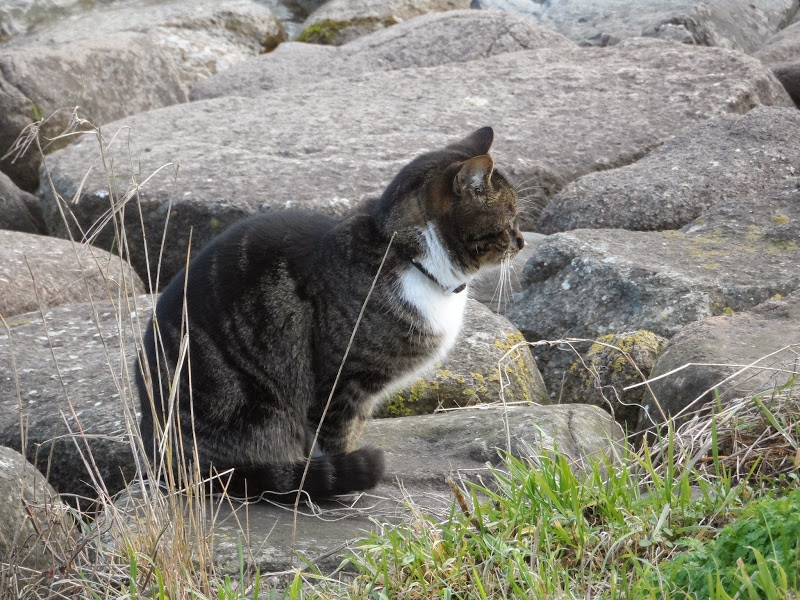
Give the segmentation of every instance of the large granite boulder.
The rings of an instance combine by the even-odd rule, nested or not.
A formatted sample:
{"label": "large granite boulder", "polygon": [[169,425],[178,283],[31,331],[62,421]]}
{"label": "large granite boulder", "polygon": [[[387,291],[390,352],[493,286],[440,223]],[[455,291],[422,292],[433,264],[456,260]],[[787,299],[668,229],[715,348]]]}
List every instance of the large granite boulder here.
{"label": "large granite boulder", "polygon": [[253,96],[276,88],[313,83],[323,79],[358,75],[369,71],[384,71],[415,67],[426,67],[470,61],[508,52],[530,49],[570,49],[575,46],[570,40],[525,18],[506,13],[458,10],[424,15],[404,22],[394,27],[362,37],[341,47],[333,47],[291,42],[281,44],[274,52],[247,59],[218,74],[198,83],[190,94],[190,99],[195,100],[228,95]]}
{"label": "large granite boulder", "polygon": [[791,96],[798,108],[800,108],[800,22],[797,22],[779,32],[752,54],[769,67]]}
{"label": "large granite boulder", "polygon": [[45,226],[41,213],[40,200],[31,194],[19,189],[4,173],[0,172],[0,229],[5,229],[33,233],[44,233]]}
{"label": "large granite boulder", "polygon": [[61,562],[75,547],[77,529],[68,508],[59,498],[56,492],[39,471],[21,455],[12,449],[0,445],[0,556],[4,582],[16,581],[20,582],[36,575],[36,571],[55,570],[61,566]]}
{"label": "large granite boulder", "polygon": [[667,340],[649,331],[642,330],[615,334],[607,334],[594,341],[586,352],[577,357],[564,374],[562,385],[557,399],[559,403],[576,403],[591,404],[606,409],[627,432],[634,432],[637,428],[645,389],[638,385],[647,380]]}
{"label": "large granite boulder", "polygon": [[[33,122],[45,117],[41,133],[47,138],[53,138],[69,128],[89,129],[88,124],[74,121],[73,108],[78,106],[78,116],[96,125],[150,109],[186,101],[189,89],[199,80],[278,43],[284,31],[270,10],[249,0],[200,0],[189,4],[179,1],[155,3],[142,1],[119,3],[83,13],[69,20],[69,28],[60,23],[37,30],[34,34],[15,38],[6,46],[0,59],[0,157],[6,153],[22,130]],[[26,153],[1,161],[2,169],[22,188],[31,191],[37,187],[40,156],[34,144]],[[70,141],[72,137],[64,137],[44,149],[49,151]]]}
{"label": "large granite boulder", "polygon": [[685,327],[671,339],[659,357],[651,373],[652,380],[645,395],[644,408],[639,423],[639,431],[652,430],[654,424],[663,423],[665,415],[683,421],[708,402],[725,404],[729,400],[761,393],[769,394],[798,376],[798,351],[800,347],[800,289],[785,297],[778,296],[744,312],[708,318]]}
{"label": "large granite boulder", "polygon": [[[596,407],[581,405],[535,406],[477,409],[396,419],[381,419],[370,422],[365,431],[365,443],[383,447],[386,457],[386,474],[376,490],[357,497],[311,507],[301,503],[296,519],[290,507],[260,503],[241,505],[222,499],[210,506],[206,523],[194,524],[202,531],[212,530],[207,524],[213,520],[213,559],[217,574],[236,576],[241,565],[239,551],[241,541],[246,570],[257,568],[265,579],[274,573],[280,574],[303,565],[298,554],[325,574],[335,571],[357,539],[378,528],[377,523],[396,522],[411,517],[411,504],[433,518],[447,519],[454,500],[444,477],[474,481],[479,478],[489,486],[493,478],[488,465],[499,465],[501,450],[537,463],[543,450],[557,448],[577,470],[585,466],[588,457],[613,461],[624,440],[621,430],[605,412]],[[112,522],[141,522],[153,511],[152,490],[147,495],[133,487],[120,496]],[[107,535],[121,544],[127,541],[113,526]]]}
{"label": "large granite boulder", "polygon": [[58,306],[141,294],[145,292],[144,284],[128,263],[106,251],[66,240],[27,233],[0,230],[0,316],[7,318],[15,315]]}
{"label": "large granite boulder", "polygon": [[454,348],[433,372],[414,382],[404,389],[393,394],[377,412],[377,417],[396,417],[431,413],[438,409],[450,409],[489,403],[529,403],[550,404],[544,383],[522,334],[506,319],[475,300],[469,299],[465,315],[464,327],[457,340]]}
{"label": "large granite boulder", "polygon": [[[644,329],[669,338],[687,325],[707,317],[746,310],[777,294],[787,294],[800,286],[800,189],[796,179],[763,192],[744,204],[735,199],[714,205],[708,212],[679,231],[637,232],[622,230],[577,230],[555,234],[542,242],[525,268],[523,284],[525,288],[508,307],[507,315],[529,341],[586,338],[593,340],[605,334]],[[533,352],[551,396],[558,395],[563,372],[574,359],[573,354],[538,346]]]}
{"label": "large granite boulder", "polygon": [[793,108],[758,107],[743,115],[720,115],[685,130],[635,163],[618,169],[588,174],[572,182],[552,199],[538,220],[537,231],[547,234],[581,228],[616,228],[632,230],[678,229],[697,218],[716,203],[734,200],[745,205],[777,182],[800,175],[800,112]]}
{"label": "large granite boulder", "polygon": [[[71,208],[77,222],[86,229],[108,209],[109,184],[118,198],[126,197],[128,182],[149,177],[138,194],[150,257],[159,255],[163,237],[162,282],[166,280],[185,263],[190,231],[196,251],[235,219],[261,211],[296,206],[340,215],[362,199],[378,194],[411,157],[459,138],[479,125],[496,125],[495,162],[524,188],[551,187],[553,180],[569,181],[588,172],[628,164],[683,128],[719,113],[742,113],[759,104],[792,105],[783,88],[758,61],[735,52],[642,39],[625,42],[608,49],[537,50],[513,52],[454,65],[367,73],[278,89],[250,98],[223,97],[144,113],[103,127],[106,140],[125,127],[125,132],[105,149],[105,158],[116,166],[113,175],[97,167],[85,175],[100,153],[95,139],[85,137],[51,156],[49,163],[56,191],[64,198],[81,197]],[[141,275],[146,271],[142,229],[137,218],[125,223],[133,265]],[[46,206],[45,219],[52,233],[67,235],[48,185],[39,190]],[[99,244],[110,248],[115,234],[108,226],[96,237]],[[523,198],[522,226],[532,224],[538,214],[525,211],[530,199]],[[180,164],[179,171],[169,168],[154,172],[167,164]],[[168,210],[170,217],[165,238],[162,234]]]}
{"label": "large granite boulder", "polygon": [[719,46],[749,52],[754,50],[773,34],[787,25],[798,9],[798,0],[671,0],[560,0],[552,2],[538,2],[534,0],[472,0],[472,7],[523,12],[583,45],[602,46],[616,43],[625,38],[644,36],[656,37],[690,44]]}
{"label": "large granite boulder", "polygon": [[321,44],[341,45],[360,37],[423,14],[469,8],[470,0],[328,0],[310,14],[303,25],[304,28],[297,40]]}
{"label": "large granite boulder", "polygon": [[[121,306],[107,301],[53,308],[44,313],[45,328],[40,313],[30,313],[7,319],[8,329],[0,331],[0,444],[20,451],[46,474],[51,484],[66,498],[72,494],[91,499],[101,492],[112,494],[123,488],[135,475],[130,435],[137,427],[138,394],[132,388],[132,372],[135,356],[134,333],[150,315],[146,296],[124,299]],[[20,422],[24,425],[24,437],[21,432]]]}

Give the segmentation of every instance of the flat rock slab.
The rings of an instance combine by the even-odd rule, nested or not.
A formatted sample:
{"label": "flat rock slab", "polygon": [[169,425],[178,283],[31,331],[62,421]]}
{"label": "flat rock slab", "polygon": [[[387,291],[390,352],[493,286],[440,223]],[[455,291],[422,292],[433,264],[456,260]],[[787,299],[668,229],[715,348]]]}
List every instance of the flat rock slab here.
{"label": "flat rock slab", "polygon": [[[150,109],[186,101],[189,89],[199,80],[263,50],[267,39],[283,40],[283,29],[270,10],[249,0],[199,0],[189,5],[183,2],[136,2],[116,3],[76,15],[54,25],[37,30],[33,35],[16,37],[4,48],[0,61],[0,156],[4,155],[25,126],[41,118],[48,118],[42,131],[44,137],[53,139],[69,127],[73,108],[79,105],[79,116],[97,125]],[[0,166],[22,189],[36,190],[40,157],[34,146],[13,162],[6,158]],[[67,143],[72,138],[61,138],[50,150]]]}
{"label": "flat rock slab", "polygon": [[556,0],[544,3],[516,0],[473,0],[472,6],[524,12],[582,45],[601,46],[617,43],[622,39],[641,36],[657,37],[691,44],[717,46],[751,52],[777,31],[786,26],[798,8],[798,0],[636,0]]}
{"label": "flat rock slab", "polygon": [[28,233],[0,230],[0,316],[7,319],[12,316],[52,307],[141,294],[146,290],[139,277],[126,262],[106,251],[66,240]]}
{"label": "flat rock slab", "polygon": [[[107,140],[122,128],[130,128],[106,150],[116,169],[109,177],[98,166],[88,175],[79,203],[70,207],[78,221],[86,228],[108,208],[109,180],[123,198],[129,181],[146,177],[166,164],[181,164],[176,184],[175,169],[164,169],[142,185],[139,195],[150,256],[158,256],[168,205],[171,210],[162,264],[164,282],[185,263],[190,231],[197,250],[232,221],[261,210],[302,207],[340,215],[362,199],[379,194],[398,170],[419,152],[436,148],[488,123],[496,126],[495,162],[523,187],[553,189],[552,181],[569,181],[587,172],[629,164],[683,128],[720,113],[743,113],[759,104],[792,106],[787,93],[758,61],[735,52],[713,48],[697,48],[655,40],[634,40],[606,49],[538,50],[507,53],[458,65],[368,73],[280,89],[251,98],[220,98],[144,113],[103,127]],[[73,198],[99,152],[96,139],[85,137],[51,156],[50,164],[56,189],[64,198]],[[125,224],[135,269],[145,273],[143,233],[136,217]],[[66,234],[49,188],[39,190],[46,206],[45,219],[52,233]],[[97,238],[100,245],[113,243],[113,232],[108,228]],[[523,227],[536,216],[522,213]],[[125,165],[135,165],[135,174]]]}
{"label": "flat rock slab", "polygon": [[[433,518],[446,519],[454,500],[444,476],[476,482],[479,475],[487,485],[493,480],[488,464],[499,465],[500,457],[497,448],[506,449],[516,456],[528,457],[541,451],[556,446],[580,469],[588,456],[613,458],[615,447],[624,443],[622,432],[606,413],[596,407],[579,405],[514,407],[480,410],[476,409],[433,415],[371,421],[365,432],[365,442],[383,447],[386,453],[387,473],[378,488],[349,502],[327,502],[316,508],[302,505],[295,529],[292,509],[261,502],[243,506],[220,502],[214,530],[215,567],[218,573],[234,575],[239,573],[238,542],[243,541],[245,568],[259,568],[263,578],[304,564],[296,557],[298,551],[325,574],[338,568],[344,555],[355,546],[355,540],[377,529],[376,523],[396,523],[410,517],[409,500]],[[125,512],[144,511],[141,492],[133,490],[132,498],[123,494],[118,504]],[[240,523],[248,523],[248,535],[243,535]]]}
{"label": "flat rock slab", "polygon": [[338,47],[292,42],[281,44],[275,51],[245,60],[216,75],[198,83],[190,93],[190,99],[196,100],[222,96],[252,96],[281,87],[313,83],[323,79],[356,75],[372,71],[384,71],[415,67],[426,67],[470,61],[508,52],[530,49],[548,48],[555,50],[559,48],[572,49],[575,43],[525,17],[499,12],[458,10],[421,16]]}
{"label": "flat rock slab", "polygon": [[634,164],[616,169],[588,174],[572,182],[551,200],[538,221],[537,231],[547,234],[581,228],[615,228],[643,231],[681,228],[697,218],[716,203],[734,200],[746,204],[779,181],[800,175],[800,111],[791,108],[757,107],[744,115],[720,115],[687,129]]}
{"label": "flat rock slab", "polygon": [[778,389],[800,373],[797,362],[800,351],[800,290],[787,296],[773,298],[747,311],[731,315],[712,317],[687,326],[672,338],[656,362],[651,375],[650,393],[645,394],[644,410],[639,421],[639,429],[644,430],[663,421],[663,415],[674,417],[681,414],[684,421],[705,403],[720,399],[723,405],[726,401]]}
{"label": "flat rock slab", "polygon": [[[636,232],[621,230],[577,230],[553,235],[541,243],[526,267],[523,284],[527,287],[509,307],[508,316],[529,341],[575,338],[595,339],[605,334],[644,329],[669,338],[690,323],[712,316],[749,309],[777,294],[786,295],[800,286],[800,192],[796,179],[763,193],[744,204],[734,201],[715,205],[702,217],[680,231]],[[568,361],[549,364],[556,352],[538,347],[534,353],[550,394],[557,393],[563,368],[572,362],[570,353],[562,353]]]}

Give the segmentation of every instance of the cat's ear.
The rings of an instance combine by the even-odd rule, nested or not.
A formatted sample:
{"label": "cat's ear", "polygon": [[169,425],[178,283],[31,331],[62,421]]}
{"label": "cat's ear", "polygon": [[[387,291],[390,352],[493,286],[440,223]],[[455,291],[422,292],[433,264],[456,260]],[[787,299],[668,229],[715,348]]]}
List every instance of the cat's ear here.
{"label": "cat's ear", "polygon": [[476,191],[487,187],[493,171],[494,165],[492,158],[487,155],[483,155],[467,160],[456,175],[453,182],[453,189],[456,195],[461,196],[465,188],[470,188]]}
{"label": "cat's ear", "polygon": [[466,150],[471,156],[479,156],[488,154],[492,145],[494,136],[493,129],[487,126],[475,131],[465,138],[451,146]]}

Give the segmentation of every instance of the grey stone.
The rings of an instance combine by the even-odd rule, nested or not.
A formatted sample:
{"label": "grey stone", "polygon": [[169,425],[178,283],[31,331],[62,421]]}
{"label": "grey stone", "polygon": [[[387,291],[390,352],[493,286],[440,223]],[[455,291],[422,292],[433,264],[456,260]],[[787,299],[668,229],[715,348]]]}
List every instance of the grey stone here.
{"label": "grey stone", "polygon": [[620,40],[644,35],[702,45],[717,46],[750,52],[756,49],[770,36],[787,25],[798,9],[798,0],[639,0],[635,2],[628,0],[556,0],[528,6],[521,2],[490,2],[488,8],[517,11],[521,3],[524,13],[532,16],[582,45],[603,46],[616,43]]}
{"label": "grey stone", "polygon": [[643,382],[649,377],[657,358],[667,340],[649,331],[641,330],[607,335],[597,340],[573,362],[564,376],[563,384],[558,399],[558,403],[583,403],[598,406],[610,412],[615,419],[628,432],[636,432],[645,391],[645,387],[626,388]]}
{"label": "grey stone", "polygon": [[800,175],[800,113],[795,109],[772,107],[758,107],[743,115],[720,115],[685,130],[634,164],[616,169],[588,174],[572,182],[554,197],[543,212],[536,229],[545,234],[581,228],[618,228],[632,230],[652,230],[677,229],[691,222],[716,203],[734,200],[746,204],[779,181]]}
{"label": "grey stone", "polygon": [[61,239],[26,233],[0,230],[0,313],[4,318],[51,307],[141,294],[145,292],[144,284],[128,263],[104,250]]}
{"label": "grey stone", "polygon": [[753,54],[757,58],[769,67],[791,96],[798,108],[800,108],[800,22],[797,22],[779,32]]}
{"label": "grey stone", "polygon": [[44,233],[45,225],[41,213],[41,207],[39,199],[32,195],[19,189],[4,173],[0,172],[0,229],[6,229],[31,233]]}
{"label": "grey stone", "polygon": [[[74,121],[72,108],[79,105],[78,116],[97,125],[150,109],[186,101],[189,89],[199,80],[244,58],[263,50],[268,38],[283,35],[280,24],[267,8],[247,0],[202,0],[188,4],[181,2],[159,3],[138,2],[110,6],[84,13],[69,20],[69,28],[59,22],[32,35],[15,38],[4,50],[0,63],[0,156],[8,151],[24,127],[40,118],[47,118],[41,130],[45,138],[54,138],[68,128],[91,129],[86,123]],[[23,189],[34,190],[38,183],[37,169],[41,159],[35,145],[13,161],[9,157],[1,163],[4,171]],[[72,137],[62,137],[44,150],[50,151],[69,142]]]}
{"label": "grey stone", "polygon": [[685,327],[671,339],[655,364],[644,405],[646,409],[639,422],[640,431],[652,429],[652,425],[664,422],[664,416],[673,418],[679,423],[689,418],[692,413],[708,402],[719,402],[723,405],[730,400],[760,393],[768,394],[798,375],[798,352],[800,348],[800,290],[783,298],[776,297],[744,312],[708,318]]}
{"label": "grey stone", "polygon": [[[107,140],[118,130],[129,127],[105,152],[116,168],[112,176],[96,167],[85,180],[79,203],[69,206],[78,223],[87,228],[108,208],[109,179],[115,198],[124,198],[130,180],[147,177],[165,164],[180,165],[177,181],[174,168],[162,169],[142,186],[135,200],[140,202],[150,257],[158,257],[167,210],[170,216],[162,262],[162,282],[184,265],[190,231],[196,250],[234,220],[257,212],[292,207],[341,214],[361,200],[381,193],[392,177],[413,156],[459,138],[479,125],[496,125],[495,159],[499,168],[535,196],[538,187],[549,189],[553,181],[568,181],[588,172],[628,164],[687,126],[721,113],[742,113],[759,104],[792,105],[787,93],[757,60],[731,51],[640,39],[599,51],[580,48],[513,52],[453,65],[368,73],[275,90],[252,98],[218,98],[144,113],[102,127]],[[49,158],[56,191],[64,198],[75,198],[86,172],[100,154],[96,141],[85,136]],[[141,275],[147,270],[138,216],[125,222],[132,263]],[[51,233],[67,235],[49,188],[40,188]],[[522,205],[521,225],[525,229],[539,215]],[[108,228],[100,231],[96,242],[109,248],[114,233]]]}
{"label": "grey stone", "polygon": [[[795,179],[752,198],[744,204],[734,200],[716,205],[682,231],[636,232],[621,230],[577,230],[552,235],[542,242],[526,267],[523,284],[527,288],[515,297],[506,314],[529,341],[581,338],[593,340],[605,334],[644,329],[669,338],[690,323],[727,312],[747,310],[778,293],[786,295],[800,285],[800,190]],[[551,397],[557,397],[563,372],[575,358],[573,354],[538,346],[533,351]]]}
{"label": "grey stone", "polygon": [[47,482],[44,476],[20,454],[11,448],[0,446],[0,557],[5,583],[15,581],[18,577],[23,580],[32,575],[29,569],[40,571],[51,569],[55,570],[74,547],[75,524],[67,506],[61,502],[56,492]]}
{"label": "grey stone", "polygon": [[0,4],[0,43],[6,42],[13,37],[24,34],[36,28],[80,11],[88,3],[84,0],[15,0]]}
{"label": "grey stone", "polygon": [[522,291],[521,279],[523,271],[527,262],[534,253],[539,244],[547,237],[543,235],[530,232],[523,232],[525,246],[512,260],[506,269],[500,267],[488,269],[484,268],[470,285],[469,290],[470,297],[485,305],[493,311],[500,314],[504,314],[508,304],[512,299],[513,294]]}
{"label": "grey stone", "polygon": [[[137,429],[138,394],[132,389],[132,367],[136,354],[133,331],[142,328],[150,313],[147,296],[116,303],[105,301],[54,308],[44,313],[45,329],[40,313],[31,313],[7,319],[8,328],[0,331],[0,444],[21,451],[46,474],[50,483],[65,497],[74,494],[93,500],[100,492],[114,494],[132,480],[135,473],[130,432]],[[21,421],[26,435],[21,435]]]}
{"label": "grey stone", "polygon": [[311,26],[321,26],[327,29],[324,43],[340,45],[411,18],[428,13],[469,8],[469,0],[329,0],[309,15],[304,24],[304,30],[298,39],[302,39]]}
{"label": "grey stone", "polygon": [[549,400],[542,378],[521,333],[505,318],[492,312],[485,306],[474,300],[468,300],[463,328],[452,350],[433,372],[392,395],[376,413],[378,417],[396,417],[431,413],[438,409],[450,409],[488,403],[534,403],[548,404]]}
{"label": "grey stone", "polygon": [[[500,465],[498,448],[537,463],[542,450],[557,447],[578,470],[585,466],[587,457],[606,457],[613,462],[616,452],[624,443],[622,432],[607,413],[596,407],[577,405],[475,409],[440,414],[371,421],[366,428],[364,442],[382,447],[386,455],[387,474],[376,490],[352,499],[310,507],[301,503],[296,525],[291,507],[278,507],[262,502],[243,506],[222,501],[210,509],[214,512],[214,564],[218,574],[236,575],[239,571],[238,541],[243,540],[245,569],[258,568],[265,580],[302,565],[296,553],[303,555],[324,574],[336,570],[356,540],[377,529],[376,522],[397,522],[411,517],[409,502],[434,518],[447,519],[454,499],[444,478],[449,475],[456,481],[481,479],[490,486],[493,479],[487,464]],[[151,501],[136,489],[120,498],[118,505],[124,514],[147,514]],[[249,530],[249,536],[241,533],[244,522]]]}
{"label": "grey stone", "polygon": [[273,52],[248,59],[196,85],[190,94],[192,100],[231,95],[253,96],[276,88],[313,83],[323,79],[356,75],[373,71],[384,71],[414,67],[427,67],[468,61],[520,50],[542,48],[556,50],[560,48],[570,49],[575,45],[562,36],[527,19],[505,13],[457,10],[424,15],[404,22],[394,27],[371,34],[339,47],[293,42],[282,44]]}

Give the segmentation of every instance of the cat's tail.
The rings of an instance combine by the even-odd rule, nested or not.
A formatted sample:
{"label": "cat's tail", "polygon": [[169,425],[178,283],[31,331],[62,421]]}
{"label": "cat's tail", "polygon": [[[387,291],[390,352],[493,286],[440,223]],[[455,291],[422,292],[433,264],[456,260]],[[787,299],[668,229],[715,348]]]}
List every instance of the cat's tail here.
{"label": "cat's tail", "polygon": [[235,467],[229,480],[223,477],[221,483],[213,485],[213,491],[221,491],[222,486],[231,497],[250,497],[259,496],[280,502],[294,502],[302,482],[302,496],[315,501],[326,499],[334,496],[369,490],[377,485],[385,470],[383,451],[373,447],[364,447],[352,452],[336,455],[315,457],[310,460],[288,465],[266,465]]}

